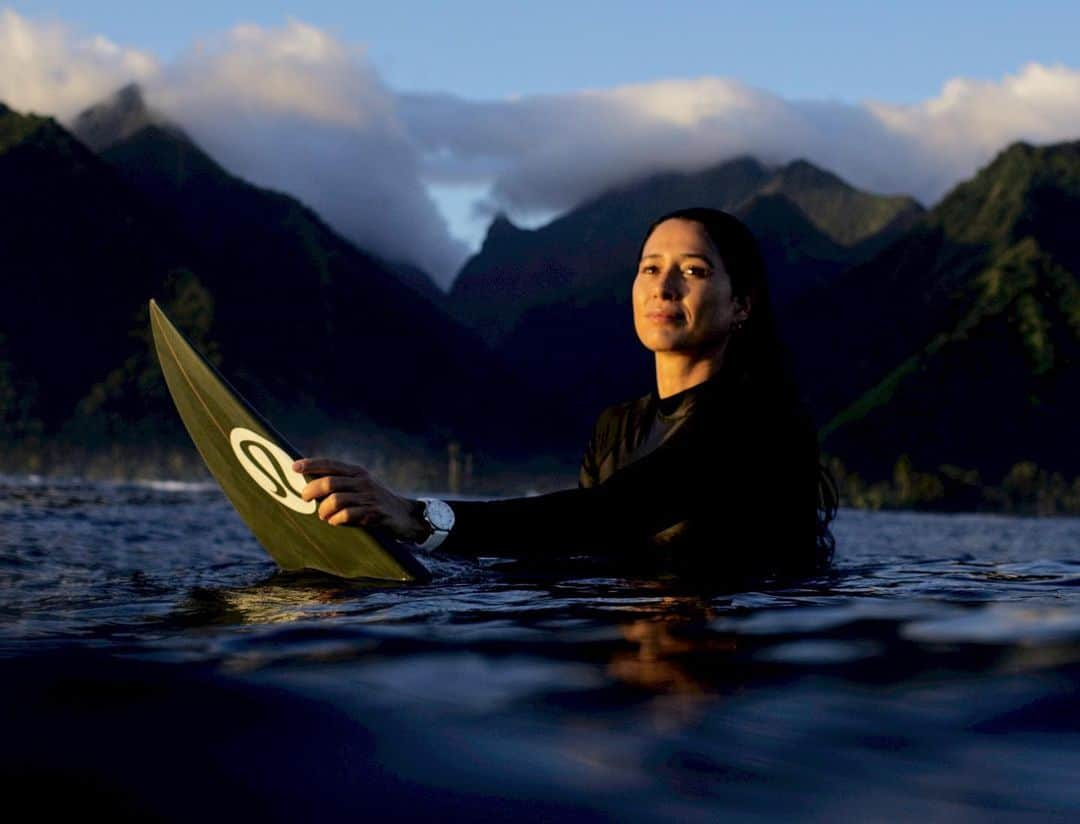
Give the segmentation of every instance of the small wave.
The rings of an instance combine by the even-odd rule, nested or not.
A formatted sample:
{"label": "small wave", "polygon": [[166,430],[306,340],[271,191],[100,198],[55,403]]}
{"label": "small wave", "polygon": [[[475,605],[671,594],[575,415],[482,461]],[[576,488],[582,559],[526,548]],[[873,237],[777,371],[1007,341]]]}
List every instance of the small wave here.
{"label": "small wave", "polygon": [[131,486],[162,492],[202,492],[217,489],[217,484],[212,481],[185,481],[160,479],[162,480],[143,480],[131,482]]}
{"label": "small wave", "polygon": [[0,473],[0,488],[39,488],[46,487],[57,490],[94,488],[103,489],[126,488],[148,489],[157,492],[176,493],[202,492],[218,489],[217,484],[211,480],[187,481],[171,479],[103,480],[73,475],[50,475],[30,474],[24,475]]}
{"label": "small wave", "polygon": [[1080,611],[1073,607],[1029,606],[998,603],[938,619],[915,621],[902,628],[901,635],[908,640],[927,643],[1020,644],[1073,643],[1080,639]]}
{"label": "small wave", "polygon": [[55,486],[80,486],[91,483],[81,478],[68,476],[55,477],[36,474],[12,474],[0,473],[0,487]]}

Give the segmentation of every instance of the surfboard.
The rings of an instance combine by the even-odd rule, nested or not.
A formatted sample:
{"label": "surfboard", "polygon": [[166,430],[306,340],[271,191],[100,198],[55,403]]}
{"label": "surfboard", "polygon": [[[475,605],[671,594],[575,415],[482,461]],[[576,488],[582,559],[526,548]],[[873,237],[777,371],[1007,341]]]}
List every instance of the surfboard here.
{"label": "surfboard", "polygon": [[335,527],[323,522],[316,513],[317,501],[303,501],[300,492],[311,478],[292,471],[292,463],[302,456],[272,425],[235,391],[213,365],[180,333],[153,299],[149,305],[154,345],[169,391],[184,424],[202,458],[234,508],[268,554],[284,570],[313,569],[345,578],[365,578],[405,582],[426,580],[430,577],[425,567],[400,544],[378,540],[370,532],[356,527]]}

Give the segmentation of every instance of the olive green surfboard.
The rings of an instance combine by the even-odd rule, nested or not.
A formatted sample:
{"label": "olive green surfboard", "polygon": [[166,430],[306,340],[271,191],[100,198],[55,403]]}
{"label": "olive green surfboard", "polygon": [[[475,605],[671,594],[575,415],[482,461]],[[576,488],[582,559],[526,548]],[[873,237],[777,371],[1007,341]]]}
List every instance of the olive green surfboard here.
{"label": "olive green surfboard", "polygon": [[302,456],[195,350],[152,299],[150,303],[151,326],[157,354],[170,392],[183,421],[205,463],[245,523],[272,558],[285,570],[314,569],[342,577],[406,581],[427,580],[428,572],[406,549],[392,542],[381,542],[360,528],[330,526],[316,515],[316,501],[304,501],[299,494],[309,478],[292,471],[291,463]]}

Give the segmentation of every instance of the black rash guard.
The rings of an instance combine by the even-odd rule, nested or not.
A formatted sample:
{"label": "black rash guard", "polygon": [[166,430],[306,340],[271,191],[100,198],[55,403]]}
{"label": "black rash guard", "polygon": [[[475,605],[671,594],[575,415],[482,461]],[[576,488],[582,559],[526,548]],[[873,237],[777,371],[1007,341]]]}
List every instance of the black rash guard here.
{"label": "black rash guard", "polygon": [[777,403],[774,397],[737,383],[722,374],[666,400],[654,393],[607,409],[600,415],[582,460],[578,488],[532,497],[480,502],[451,501],[456,523],[441,549],[454,554],[517,557],[592,555],[632,556],[742,569],[770,569],[812,559],[816,551],[818,486],[816,433],[792,403]]}

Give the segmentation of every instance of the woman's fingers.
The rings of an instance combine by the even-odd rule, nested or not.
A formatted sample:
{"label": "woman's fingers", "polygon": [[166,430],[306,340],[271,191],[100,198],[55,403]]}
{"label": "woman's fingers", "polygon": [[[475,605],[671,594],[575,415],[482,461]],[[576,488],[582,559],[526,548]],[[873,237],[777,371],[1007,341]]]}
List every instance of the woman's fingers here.
{"label": "woman's fingers", "polygon": [[373,479],[363,467],[325,458],[310,458],[296,461],[293,465],[294,472],[316,477],[304,486],[300,496],[306,501],[319,500],[318,516],[331,525],[377,526],[404,540],[420,540],[427,534],[427,525],[415,513],[415,502],[399,497]]}
{"label": "woman's fingers", "polygon": [[324,497],[336,492],[347,491],[366,491],[372,489],[373,483],[369,478],[350,476],[323,476],[308,483],[301,492],[301,497],[305,500],[311,500]]}
{"label": "woman's fingers", "polygon": [[326,521],[329,523],[336,526],[352,524],[365,526],[369,526],[378,521],[376,514],[369,510],[361,507],[348,507],[337,512]]}
{"label": "woman's fingers", "polygon": [[376,501],[371,494],[338,492],[330,495],[323,499],[318,508],[318,516],[324,520],[330,520],[332,516],[341,510],[352,507],[371,509],[376,508]]}
{"label": "woman's fingers", "polygon": [[298,459],[293,465],[293,470],[301,474],[322,476],[307,483],[300,495],[306,501],[325,497],[337,492],[348,490],[359,491],[367,489],[371,483],[370,476],[363,467],[325,458]]}
{"label": "woman's fingers", "polygon": [[360,477],[367,477],[368,473],[364,467],[326,458],[317,457],[296,460],[293,465],[293,471],[303,474],[314,475],[330,475]]}

